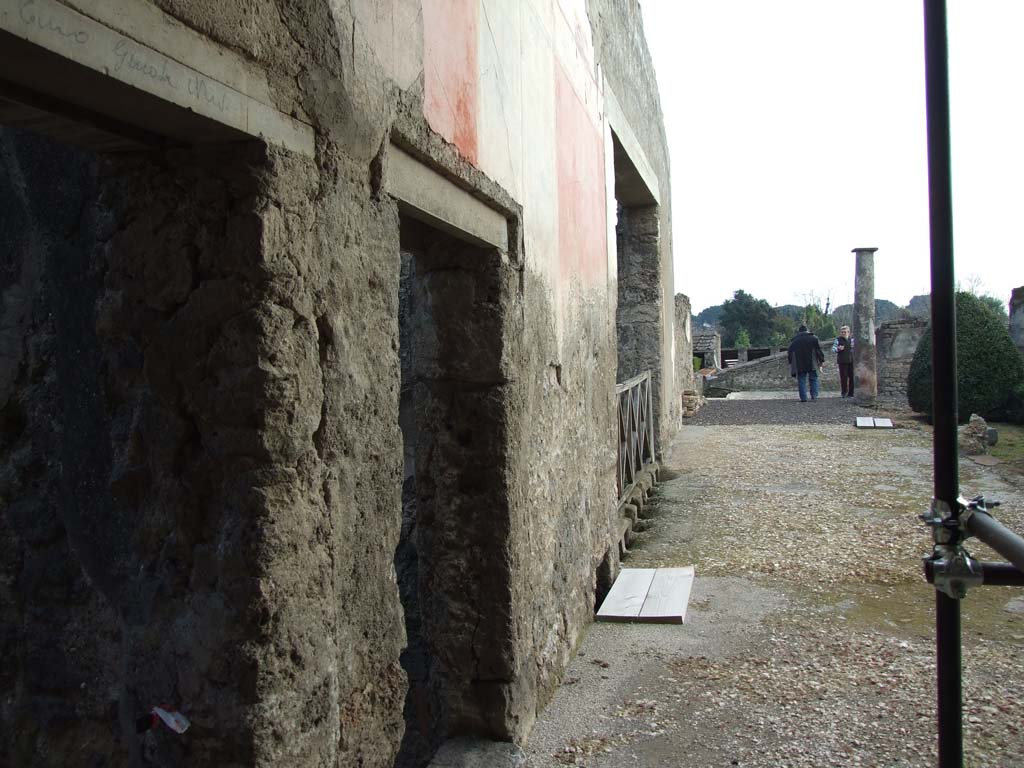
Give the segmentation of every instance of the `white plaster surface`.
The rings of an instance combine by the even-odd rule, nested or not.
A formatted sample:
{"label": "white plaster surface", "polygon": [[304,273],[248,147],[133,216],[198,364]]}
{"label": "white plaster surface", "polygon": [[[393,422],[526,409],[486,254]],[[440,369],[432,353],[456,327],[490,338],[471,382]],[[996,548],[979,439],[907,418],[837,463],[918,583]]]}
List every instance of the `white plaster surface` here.
{"label": "white plaster surface", "polygon": [[414,85],[423,68],[423,26],[421,18],[421,3],[417,0],[393,0],[389,2],[351,3],[350,7],[357,24],[357,33],[362,35],[368,48],[382,68],[401,89],[407,89]]}
{"label": "white plaster surface", "polygon": [[522,5],[501,0],[481,0],[478,30],[478,57],[480,76],[478,95],[478,166],[517,200],[523,200],[523,126],[522,122],[524,95],[538,93],[540,84],[533,80],[524,80],[526,74],[521,53],[523,45]]}
{"label": "white plaster surface", "polygon": [[[558,281],[557,248],[558,241],[556,156],[554,138],[556,134],[554,79],[554,56],[550,44],[551,7],[549,3],[529,2],[522,5],[521,19],[523,26],[522,39],[535,41],[532,45],[524,46],[521,53],[521,70],[523,79],[521,167],[525,170],[522,183],[525,267],[539,276],[550,292],[548,298],[554,304]],[[556,325],[560,326],[562,319],[561,310],[556,309]]]}

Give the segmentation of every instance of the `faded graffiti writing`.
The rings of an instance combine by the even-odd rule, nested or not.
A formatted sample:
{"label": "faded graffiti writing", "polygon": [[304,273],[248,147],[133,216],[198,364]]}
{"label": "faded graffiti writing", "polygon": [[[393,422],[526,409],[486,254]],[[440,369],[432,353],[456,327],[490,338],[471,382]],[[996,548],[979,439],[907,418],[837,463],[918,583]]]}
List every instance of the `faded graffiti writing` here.
{"label": "faded graffiti writing", "polygon": [[117,60],[113,70],[115,74],[124,71],[135,71],[157,82],[165,83],[176,89],[177,87],[167,70],[167,62],[162,62],[155,64],[149,61],[143,56],[136,54],[128,40],[122,38],[113,46],[113,53]]}
{"label": "faded graffiti writing", "polygon": [[36,0],[22,0],[19,6],[19,17],[24,24],[37,27],[44,32],[50,32],[61,37],[66,40],[81,45],[89,42],[89,34],[85,30],[73,28],[67,19],[63,19],[58,15],[40,10],[37,6]]}
{"label": "faded graffiti writing", "polygon": [[188,93],[198,101],[208,104],[216,108],[221,112],[225,112],[227,108],[227,93],[223,91],[218,92],[215,88],[208,84],[208,81],[200,75],[190,75],[188,82]]}

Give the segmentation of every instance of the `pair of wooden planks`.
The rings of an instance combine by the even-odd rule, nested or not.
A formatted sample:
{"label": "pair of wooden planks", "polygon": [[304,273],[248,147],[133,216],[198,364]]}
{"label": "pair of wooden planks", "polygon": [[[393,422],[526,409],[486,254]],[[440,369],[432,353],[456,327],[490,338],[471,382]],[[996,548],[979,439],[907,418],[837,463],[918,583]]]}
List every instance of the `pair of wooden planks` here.
{"label": "pair of wooden planks", "polygon": [[683,624],[694,576],[694,568],[690,566],[681,568],[637,569],[623,569],[597,612],[597,620],[604,621],[664,623]]}
{"label": "pair of wooden planks", "polygon": [[856,428],[880,428],[891,429],[895,427],[890,418],[877,418],[861,416],[856,416]]}

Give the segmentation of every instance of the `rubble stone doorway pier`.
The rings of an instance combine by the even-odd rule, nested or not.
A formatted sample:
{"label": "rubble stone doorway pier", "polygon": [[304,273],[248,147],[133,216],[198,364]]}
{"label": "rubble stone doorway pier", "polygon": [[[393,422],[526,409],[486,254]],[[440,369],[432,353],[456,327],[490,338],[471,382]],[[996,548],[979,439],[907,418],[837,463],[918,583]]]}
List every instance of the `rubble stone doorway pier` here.
{"label": "rubble stone doorway pier", "polygon": [[451,735],[466,732],[490,738],[505,739],[502,687],[514,679],[512,640],[504,631],[509,623],[495,618],[511,615],[511,587],[506,552],[510,540],[508,472],[508,383],[502,369],[505,312],[513,283],[508,280],[499,249],[471,244],[405,215],[401,217],[400,353],[402,370],[400,419],[405,447],[402,532],[395,559],[408,639],[401,661],[410,681],[405,708],[406,731],[397,766],[422,765]]}

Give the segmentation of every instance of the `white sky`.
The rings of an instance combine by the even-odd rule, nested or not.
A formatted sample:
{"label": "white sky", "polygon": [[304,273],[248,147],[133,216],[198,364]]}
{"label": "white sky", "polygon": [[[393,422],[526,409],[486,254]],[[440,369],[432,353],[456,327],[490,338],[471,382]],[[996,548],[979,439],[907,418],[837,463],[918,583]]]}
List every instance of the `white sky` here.
{"label": "white sky", "polygon": [[[741,288],[775,305],[831,296],[833,306],[853,302],[854,246],[875,246],[875,297],[905,305],[912,296],[930,291],[922,1],[914,0],[641,0],[647,38],[655,64],[671,154],[675,289],[690,296],[694,313],[729,298]],[[1021,220],[1024,214],[1024,0],[948,0],[956,279],[1008,302],[1012,288],[1024,284]]]}

